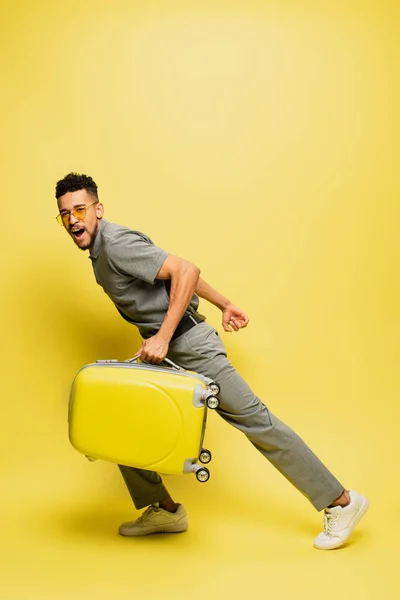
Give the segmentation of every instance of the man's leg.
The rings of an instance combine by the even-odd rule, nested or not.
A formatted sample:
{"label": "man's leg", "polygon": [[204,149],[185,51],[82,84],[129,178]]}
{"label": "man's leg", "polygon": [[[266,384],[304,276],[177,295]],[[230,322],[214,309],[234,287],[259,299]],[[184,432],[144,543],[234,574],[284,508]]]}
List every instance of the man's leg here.
{"label": "man's leg", "polygon": [[[327,521],[337,519],[330,516],[330,511],[342,511],[342,525],[346,531],[341,537],[335,540],[336,545],[325,545],[324,547],[336,547],[342,544],[345,535],[349,536],[355,524],[368,508],[367,500],[353,492],[348,492],[296,433],[271,413],[250,388],[227,359],[225,348],[217,333],[207,323],[201,323],[175,340],[170,347],[169,357],[183,367],[198,372],[214,379],[220,386],[220,405],[218,412],[226,421],[244,433],[255,447],[310,501],[317,510],[327,509]],[[329,535],[336,535],[337,529],[333,529]],[[340,505],[333,509],[326,508],[334,505]]]}
{"label": "man's leg", "polygon": [[163,483],[161,478],[157,472],[135,468],[123,465],[118,465],[121,473],[133,502],[137,510],[158,502],[161,503],[169,498],[169,494]]}
{"label": "man's leg", "polygon": [[244,433],[251,442],[314,506],[319,511],[330,505],[344,493],[344,487],[332,474],[297,434],[269,411],[227,359],[224,346],[218,335],[209,325],[202,323],[178,338],[170,347],[169,356],[183,367],[196,371],[214,379],[220,386],[221,390],[219,395],[220,405],[217,411],[223,419]]}
{"label": "man's leg", "polygon": [[123,465],[118,465],[134,504],[137,509],[149,507],[140,518],[135,521],[122,523],[119,529],[120,534],[126,536],[141,536],[159,532],[181,532],[186,530],[188,525],[186,512],[181,504],[177,504],[173,501],[164,485],[160,476],[156,472],[138,469]]}

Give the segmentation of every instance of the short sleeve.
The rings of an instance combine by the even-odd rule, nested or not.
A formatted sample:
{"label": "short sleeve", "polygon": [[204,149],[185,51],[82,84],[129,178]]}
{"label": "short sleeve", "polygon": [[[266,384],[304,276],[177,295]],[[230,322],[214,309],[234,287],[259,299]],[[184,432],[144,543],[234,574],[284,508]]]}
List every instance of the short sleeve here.
{"label": "short sleeve", "polygon": [[116,270],[122,273],[141,280],[150,284],[154,284],[157,275],[168,254],[167,252],[153,244],[151,240],[142,234],[128,229],[118,233],[120,234],[112,241],[109,247],[109,260]]}

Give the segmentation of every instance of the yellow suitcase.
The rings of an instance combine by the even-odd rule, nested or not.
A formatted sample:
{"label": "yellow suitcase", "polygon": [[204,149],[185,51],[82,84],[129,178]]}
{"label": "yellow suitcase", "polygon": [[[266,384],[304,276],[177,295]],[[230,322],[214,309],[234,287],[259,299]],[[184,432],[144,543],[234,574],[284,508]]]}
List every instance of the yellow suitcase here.
{"label": "yellow suitcase", "polygon": [[138,362],[138,356],[128,361],[101,360],[83,367],[77,374],[72,384],[69,405],[69,439],[74,448],[92,460],[99,459],[143,469],[152,470],[165,474],[176,474],[194,472],[199,481],[207,481],[210,475],[208,469],[198,464],[198,460],[204,464],[211,460],[211,452],[202,448],[206,422],[207,408],[217,408],[219,388],[215,382],[196,373],[185,371],[167,359],[161,366]]}

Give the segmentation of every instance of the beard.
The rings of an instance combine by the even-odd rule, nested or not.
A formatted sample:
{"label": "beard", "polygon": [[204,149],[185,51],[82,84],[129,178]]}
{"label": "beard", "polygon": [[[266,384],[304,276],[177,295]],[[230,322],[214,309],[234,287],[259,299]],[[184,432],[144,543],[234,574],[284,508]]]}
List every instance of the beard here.
{"label": "beard", "polygon": [[93,245],[95,238],[97,234],[97,227],[96,230],[90,234],[90,238],[88,243],[83,246],[79,246],[80,249],[84,251],[89,250],[90,250]]}
{"label": "beard", "polygon": [[95,228],[91,233],[87,230],[85,228],[85,233],[84,235],[88,234],[89,238],[87,242],[83,245],[79,243],[79,239],[75,239],[71,234],[76,245],[80,250],[84,251],[89,250],[92,248],[94,241],[99,229],[99,225],[97,224]]}

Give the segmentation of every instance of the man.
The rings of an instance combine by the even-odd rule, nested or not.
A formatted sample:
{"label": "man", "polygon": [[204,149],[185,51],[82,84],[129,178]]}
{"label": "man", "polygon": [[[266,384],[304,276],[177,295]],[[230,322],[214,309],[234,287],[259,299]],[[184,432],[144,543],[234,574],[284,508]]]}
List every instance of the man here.
{"label": "man", "polygon": [[[319,549],[332,549],[343,545],[368,508],[368,500],[354,491],[346,490],[298,436],[267,409],[229,362],[224,346],[218,334],[197,311],[200,296],[216,306],[222,311],[222,326],[227,333],[246,327],[249,321],[246,314],[201,279],[199,269],[189,262],[170,254],[155,246],[145,234],[103,220],[104,207],[99,201],[96,184],[90,176],[71,173],[56,184],[56,195],[59,211],[58,220],[81,250],[89,250],[96,281],[109,296],[122,316],[137,326],[144,340],[139,350],[141,360],[159,364],[167,356],[182,367],[198,372],[215,380],[220,386],[220,405],[217,411],[223,419],[244,433],[253,445],[320,511],[324,509],[324,531],[315,538],[314,546]],[[139,536],[153,533],[186,531],[188,525],[187,516],[183,506],[174,502],[157,473],[119,465],[123,477],[137,509],[148,507],[138,520],[121,524],[119,531],[122,536]]]}

